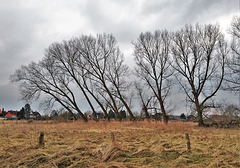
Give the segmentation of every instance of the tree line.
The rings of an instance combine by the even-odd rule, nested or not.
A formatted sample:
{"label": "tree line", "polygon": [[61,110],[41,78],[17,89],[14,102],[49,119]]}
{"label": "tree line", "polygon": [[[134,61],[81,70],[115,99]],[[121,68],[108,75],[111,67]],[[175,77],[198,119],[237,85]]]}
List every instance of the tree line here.
{"label": "tree line", "polygon": [[239,92],[239,79],[240,73],[239,62],[240,17],[234,17],[229,32],[233,37],[229,45],[220,29],[218,24],[198,25],[187,25],[174,33],[167,30],[157,30],[154,32],[145,32],[140,34],[136,41],[132,42],[134,49],[133,55],[135,63],[134,68],[130,68],[125,62],[123,53],[121,52],[113,35],[104,33],[93,36],[84,35],[65,41],[52,43],[45,51],[44,57],[38,63],[34,62],[19,68],[15,72],[11,77],[11,81],[20,83],[21,99],[28,101],[39,99],[41,95],[44,95],[43,105],[47,108],[50,108],[57,102],[74,117],[74,112],[78,112],[82,119],[87,122],[87,118],[81,110],[79,103],[79,96],[83,95],[91,110],[94,116],[96,116],[96,104],[104,114],[106,119],[110,119],[108,111],[112,110],[120,122],[122,119],[120,112],[122,109],[126,110],[132,121],[137,120],[132,110],[132,99],[137,96],[141,103],[142,111],[147,119],[150,119],[149,109],[154,109],[162,112],[164,123],[168,123],[168,113],[170,109],[168,105],[170,95],[174,85],[178,85],[181,87],[192,107],[197,113],[199,126],[204,126],[203,115],[206,108],[213,107],[213,98],[220,89]]}

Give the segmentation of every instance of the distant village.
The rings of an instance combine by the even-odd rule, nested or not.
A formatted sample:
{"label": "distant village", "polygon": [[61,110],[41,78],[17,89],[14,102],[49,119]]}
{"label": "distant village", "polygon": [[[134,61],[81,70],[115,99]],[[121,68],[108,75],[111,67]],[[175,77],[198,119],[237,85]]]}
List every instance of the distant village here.
{"label": "distant village", "polygon": [[38,112],[31,111],[30,113],[26,113],[23,111],[22,110],[18,111],[8,110],[10,111],[5,111],[3,107],[1,110],[0,108],[0,120],[18,120],[29,119],[40,120],[41,118],[41,114]]}
{"label": "distant village", "polygon": [[29,119],[40,120],[42,116],[41,115],[40,113],[36,111],[32,111],[29,104],[26,104],[25,107],[24,107],[19,111],[12,111],[14,110],[5,111],[5,109],[4,108],[0,109],[0,120],[22,120],[27,119],[27,120]]}
{"label": "distant village", "polygon": [[[79,114],[78,113],[74,113],[73,112],[74,116],[68,112],[53,110],[52,111],[49,115],[44,115],[42,116],[39,112],[35,111],[32,110],[29,104],[27,104],[19,111],[15,111],[11,110],[5,111],[5,109],[4,108],[0,109],[0,120],[57,120],[62,121],[73,120],[77,120],[81,118]],[[213,122],[222,121],[232,120],[240,117],[240,113],[238,108],[233,105],[229,105],[224,111],[224,113],[216,112],[208,112],[208,117],[205,117],[204,120]],[[168,119],[171,121],[193,121],[191,122],[197,121],[197,117],[191,114],[186,116],[183,112],[181,115],[168,115]],[[162,121],[163,119],[163,115],[159,112],[155,112],[155,114],[150,114],[149,119],[152,121]],[[94,114],[90,111],[88,111],[83,114],[87,117],[88,120],[93,120],[95,119]],[[125,110],[120,110],[120,114],[123,120],[130,120],[130,117],[127,115]],[[108,115],[110,120],[118,120],[115,114],[112,110],[109,110]],[[107,120],[102,112],[97,112],[96,115],[96,119],[99,120]],[[142,121],[146,119],[146,117],[142,111],[139,115],[136,115],[138,120]]]}
{"label": "distant village", "polygon": [[[47,115],[42,116],[39,112],[31,110],[30,105],[26,104],[20,111],[16,111],[12,110],[5,111],[5,109],[4,108],[0,109],[0,120],[47,120],[51,119],[55,120],[59,120],[59,118],[64,118],[68,120],[73,120],[73,116],[67,113],[60,113],[55,110],[52,110],[50,117]],[[169,120],[188,121],[193,121],[196,119],[193,115],[187,116],[183,113],[179,116],[175,115],[169,115]],[[149,115],[151,120],[156,120],[161,121],[163,117],[161,113],[157,113],[153,115]],[[98,111],[96,118],[99,120],[105,120],[105,117],[103,113],[99,112]],[[89,113],[84,113],[88,119],[89,120],[94,120],[94,115],[90,113],[90,111],[87,112]],[[111,120],[116,120],[116,116],[112,110],[109,111],[109,116]],[[128,120],[129,117],[127,116],[125,111],[123,109],[120,114],[121,114],[121,116],[124,120]],[[145,116],[144,115],[140,115],[138,120],[144,120]],[[74,114],[76,120],[81,118],[78,114]]]}

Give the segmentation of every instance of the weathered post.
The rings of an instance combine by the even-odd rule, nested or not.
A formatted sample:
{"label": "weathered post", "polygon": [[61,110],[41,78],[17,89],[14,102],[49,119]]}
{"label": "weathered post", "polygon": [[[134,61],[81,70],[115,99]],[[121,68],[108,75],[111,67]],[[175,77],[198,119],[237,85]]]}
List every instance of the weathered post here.
{"label": "weathered post", "polygon": [[44,132],[41,132],[39,138],[39,145],[40,149],[42,146],[43,148],[45,144],[44,143]]}
{"label": "weathered post", "polygon": [[185,137],[187,141],[187,150],[190,151],[191,150],[190,141],[189,134],[187,133],[186,132]]}
{"label": "weathered post", "polygon": [[112,144],[116,145],[114,144],[116,144],[115,137],[114,133],[112,131],[111,134]]}

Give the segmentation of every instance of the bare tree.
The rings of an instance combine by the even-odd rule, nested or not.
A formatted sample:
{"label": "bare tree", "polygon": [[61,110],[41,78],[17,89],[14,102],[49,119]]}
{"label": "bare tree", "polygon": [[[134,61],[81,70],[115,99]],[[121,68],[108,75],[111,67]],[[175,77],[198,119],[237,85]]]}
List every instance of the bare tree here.
{"label": "bare tree", "polygon": [[47,100],[49,106],[56,102],[60,103],[63,107],[71,113],[75,119],[76,119],[73,113],[73,110],[77,111],[85,122],[87,119],[83,114],[79,108],[76,101],[75,95],[70,87],[70,83],[73,81],[67,75],[60,72],[58,68],[54,66],[54,59],[44,59],[37,64],[33,62],[27,66],[23,66],[17,70],[11,77],[11,82],[20,82],[20,86],[21,98],[28,101],[38,99],[42,92],[49,96]]}
{"label": "bare tree", "polygon": [[141,33],[138,39],[138,41],[133,43],[134,47],[134,53],[135,61],[137,66],[135,70],[135,73],[137,77],[143,80],[146,85],[150,88],[154,95],[158,100],[161,111],[163,115],[163,119],[166,124],[168,122],[167,111],[165,105],[166,99],[169,95],[172,84],[171,76],[173,75],[173,69],[170,65],[170,50],[171,38],[169,33],[165,30],[166,31],[155,31],[153,34],[149,32]]}
{"label": "bare tree", "polygon": [[130,116],[130,120],[136,120],[136,119],[131,110],[130,105],[130,104],[132,104],[127,102],[127,96],[129,96],[130,98],[130,102],[131,102],[131,95],[127,93],[131,93],[130,88],[131,84],[129,78],[130,77],[129,68],[128,66],[124,64],[124,60],[123,55],[118,48],[112,53],[112,54],[110,58],[107,61],[108,63],[106,67],[106,77],[107,81],[111,84],[112,90],[113,95],[118,98],[126,109]]}
{"label": "bare tree", "polygon": [[[106,58],[109,57],[109,53],[111,53],[115,44],[113,37],[108,39],[104,38],[100,35],[96,38],[95,38],[91,36],[83,36],[79,39],[77,47],[78,48],[78,52],[82,55],[85,61],[85,69],[88,73],[88,77],[95,86],[95,90],[102,96],[103,96],[103,92],[107,94],[108,97],[109,95],[110,101],[109,100],[108,103],[112,108],[116,114],[120,121],[121,119],[120,114],[119,114],[116,101],[113,96],[107,84],[105,73],[106,73],[106,64],[107,66]],[[105,96],[105,101],[108,100]]]}
{"label": "bare tree", "polygon": [[141,117],[143,112],[145,116],[148,121],[150,120],[150,116],[148,112],[149,106],[151,101],[153,97],[154,96],[151,96],[147,98],[144,98],[147,96],[145,96],[146,94],[144,92],[144,86],[140,85],[140,83],[136,82],[135,81],[135,86],[137,90],[137,94],[139,97],[141,101],[141,107],[142,105],[141,113]]}
{"label": "bare tree", "polygon": [[222,102],[220,106],[219,110],[221,114],[221,115],[235,118],[239,118],[240,114],[240,109],[237,105],[233,104],[229,104],[225,102]]}
{"label": "bare tree", "polygon": [[225,90],[233,91],[235,92],[239,92],[240,90],[240,17],[234,17],[231,24],[231,28],[230,28],[229,32],[232,36],[231,46],[231,57],[228,58],[226,63],[227,67],[226,78],[225,76],[226,85],[222,88]]}
{"label": "bare tree", "polygon": [[[89,74],[86,70],[87,65],[81,61],[77,61],[76,63],[77,63],[76,69],[77,73],[79,73],[81,78],[83,82],[83,86],[86,90],[94,99],[100,107],[102,110],[106,118],[109,122],[110,120],[109,116],[107,112],[107,107],[105,105],[106,102],[100,98],[100,97],[97,90],[94,88],[96,88],[95,85],[89,76]],[[81,57],[77,58],[81,60]]]}
{"label": "bare tree", "polygon": [[78,49],[79,53],[84,57],[85,63],[83,67],[87,72],[87,77],[95,87],[95,91],[97,91],[100,96],[106,101],[109,107],[113,109],[120,121],[122,119],[119,112],[119,107],[117,99],[121,100],[121,101],[129,113],[132,118],[135,119],[128,105],[125,100],[125,98],[122,93],[127,86],[127,82],[124,81],[124,77],[126,76],[127,70],[126,66],[123,63],[123,58],[121,53],[119,49],[116,45],[116,40],[112,35],[100,34],[95,38],[91,36],[82,36],[78,44]]}
{"label": "bare tree", "polygon": [[98,93],[95,89],[94,85],[91,80],[87,80],[90,78],[88,78],[84,75],[85,76],[82,76],[84,83],[84,85],[83,86],[94,99],[98,104],[104,113],[105,117],[108,121],[110,121],[109,114],[108,116],[107,110],[107,106],[104,105],[105,101],[102,101],[101,98],[100,98]]}
{"label": "bare tree", "polygon": [[77,39],[74,40],[64,41],[61,43],[54,43],[47,49],[46,54],[47,52],[46,57],[49,59],[54,59],[55,63],[55,65],[63,74],[68,75],[81,91],[83,94],[91,109],[93,113],[94,118],[97,122],[97,115],[94,107],[86,91],[83,86],[84,81],[83,83],[82,77],[86,74],[85,73],[84,71],[79,71],[79,69],[78,65],[83,66],[81,61],[82,60],[78,58],[82,56],[79,54],[75,44]]}
{"label": "bare tree", "polygon": [[222,34],[219,29],[219,25],[210,25],[201,26],[197,24],[196,26],[187,25],[181,30],[176,32],[173,38],[173,43],[172,50],[174,58],[173,66],[178,73],[176,76],[176,78],[187,96],[190,102],[194,104],[198,115],[198,126],[204,126],[203,117],[203,111],[207,108],[212,106],[209,102],[215,95],[219,89],[222,83],[224,77],[224,73],[225,61],[227,53],[227,45]]}
{"label": "bare tree", "polygon": [[[107,107],[113,108],[120,121],[121,117],[118,110],[124,106],[125,107],[133,120],[135,119],[127,102],[124,93],[128,87],[128,82],[124,80],[128,74],[128,67],[123,64],[123,56],[116,44],[115,38],[111,35],[99,35],[95,38],[91,36],[84,36],[60,43],[54,43],[47,48],[44,59],[38,63],[32,63],[28,66],[24,66],[17,70],[11,78],[13,82],[21,82],[21,86],[20,88],[23,96],[22,98],[27,100],[34,99],[38,99],[43,92],[50,96],[46,99],[45,103],[48,107],[52,106],[56,101],[72,113],[72,110],[76,110],[86,122],[87,119],[80,110],[77,104],[76,98],[76,94],[71,87],[76,85],[80,89],[91,108],[95,117],[97,116],[95,109],[89,97],[89,93],[102,109],[108,119]],[[103,101],[98,98],[101,96]]]}

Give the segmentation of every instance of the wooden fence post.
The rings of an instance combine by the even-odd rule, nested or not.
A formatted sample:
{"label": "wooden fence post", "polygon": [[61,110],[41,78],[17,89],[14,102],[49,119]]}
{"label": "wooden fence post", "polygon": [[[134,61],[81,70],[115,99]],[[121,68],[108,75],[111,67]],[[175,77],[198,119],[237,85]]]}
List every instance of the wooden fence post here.
{"label": "wooden fence post", "polygon": [[187,141],[187,150],[190,151],[191,150],[190,141],[189,134],[187,133],[186,132],[185,137]]}
{"label": "wooden fence post", "polygon": [[39,147],[44,147],[45,143],[44,145],[44,132],[41,132],[39,138]]}
{"label": "wooden fence post", "polygon": [[116,143],[115,136],[113,132],[111,132],[112,145],[113,143],[115,146]]}

